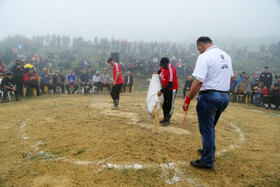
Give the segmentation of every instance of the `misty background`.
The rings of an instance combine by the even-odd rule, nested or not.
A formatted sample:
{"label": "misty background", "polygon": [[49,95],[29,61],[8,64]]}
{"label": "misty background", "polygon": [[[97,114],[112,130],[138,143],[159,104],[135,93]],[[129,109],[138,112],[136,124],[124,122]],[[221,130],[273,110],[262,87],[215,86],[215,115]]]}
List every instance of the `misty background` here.
{"label": "misty background", "polygon": [[73,36],[82,36],[89,40],[93,40],[95,36],[121,39],[125,38],[129,40],[158,41],[194,42],[199,36],[204,35],[210,36],[214,41],[237,40],[242,43],[247,42],[254,42],[258,39],[260,43],[272,42],[274,40],[280,39],[280,0],[207,0],[140,0],[104,0],[100,1],[94,0],[23,0],[0,0],[0,40],[12,35],[19,34],[29,37],[36,35],[57,34]]}

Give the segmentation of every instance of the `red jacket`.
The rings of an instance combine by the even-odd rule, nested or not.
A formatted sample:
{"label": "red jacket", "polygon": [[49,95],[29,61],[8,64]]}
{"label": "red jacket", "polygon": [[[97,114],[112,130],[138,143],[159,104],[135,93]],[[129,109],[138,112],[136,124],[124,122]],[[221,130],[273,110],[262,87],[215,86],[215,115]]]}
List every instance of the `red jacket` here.
{"label": "red jacket", "polygon": [[[25,75],[24,73],[23,81],[25,82],[30,80],[31,76],[27,73]],[[38,78],[36,74],[35,73],[33,74],[36,80],[38,80]]]}
{"label": "red jacket", "polygon": [[266,96],[270,95],[268,94],[268,90],[265,88],[264,87],[261,91],[262,94]]}
{"label": "red jacket", "polygon": [[2,69],[1,67],[0,72],[3,72],[5,75],[6,69],[4,65],[5,64],[0,64],[2,65]]}

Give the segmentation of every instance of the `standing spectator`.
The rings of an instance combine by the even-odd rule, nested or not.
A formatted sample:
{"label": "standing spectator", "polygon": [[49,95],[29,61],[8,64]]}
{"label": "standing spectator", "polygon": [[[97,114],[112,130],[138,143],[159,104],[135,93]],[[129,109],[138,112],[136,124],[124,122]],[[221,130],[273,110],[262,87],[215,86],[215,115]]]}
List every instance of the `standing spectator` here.
{"label": "standing spectator", "polygon": [[11,70],[13,73],[13,77],[15,80],[17,91],[19,95],[19,96],[23,96],[23,76],[24,76],[23,72],[24,68],[23,63],[21,60],[17,60],[15,65],[11,68]]}
{"label": "standing spectator", "polygon": [[158,93],[157,95],[159,96],[163,93],[164,98],[164,102],[162,106],[164,117],[165,118],[159,122],[165,127],[168,126],[172,115],[174,110],[174,105],[178,87],[177,73],[176,70],[171,63],[170,63],[168,58],[164,57],[163,57],[160,62],[161,69],[158,71],[154,73],[156,74],[160,74],[161,78],[162,88]]}
{"label": "standing spectator", "polygon": [[272,73],[269,72],[269,67],[265,66],[267,67],[264,67],[265,72],[264,70],[263,74],[262,72],[260,76],[260,81],[264,83],[264,85],[268,90],[269,91],[271,87],[272,83],[272,77],[273,79]]}
{"label": "standing spectator", "polygon": [[76,77],[74,73],[73,75],[73,70],[70,70],[68,75],[66,77],[66,89],[69,95],[71,93],[69,89],[70,88],[74,88],[72,92],[72,94],[75,94],[75,92],[78,88],[78,85],[76,83]]}
{"label": "standing spectator", "polygon": [[114,108],[112,109],[118,109],[119,107],[119,96],[122,86],[122,85],[124,82],[122,76],[121,69],[119,65],[119,64],[116,63],[114,59],[110,57],[107,61],[113,68],[113,79],[111,95],[112,98],[114,103]]}
{"label": "standing spectator", "polygon": [[[79,81],[81,85],[81,87],[85,88],[84,89],[84,94],[86,94],[90,91],[88,90],[91,90],[92,86],[90,83],[90,79],[88,75],[87,76],[87,72],[88,71],[84,70],[80,77]],[[87,87],[89,88],[86,88]]]}
{"label": "standing spectator", "polygon": [[106,69],[104,69],[104,72],[101,76],[100,83],[101,81],[101,93],[103,91],[103,87],[107,87],[109,92],[110,92],[111,88],[110,81],[110,74],[109,76]]}
{"label": "standing spectator", "polygon": [[1,72],[5,75],[6,70],[5,66],[2,61],[2,59],[0,59],[0,74]]}
{"label": "standing spectator", "polygon": [[3,91],[3,103],[7,103],[6,96],[7,98],[7,93],[10,91],[14,91],[15,93],[16,101],[21,101],[18,98],[18,93],[16,87],[15,80],[13,78],[13,73],[11,72],[7,72],[6,76],[2,81],[0,86],[2,91]]}
{"label": "standing spectator", "polygon": [[48,70],[49,69],[45,68],[44,67],[43,72],[41,75],[41,79],[40,84],[41,92],[44,93],[44,88],[46,85],[49,91],[51,88],[51,86],[49,82],[50,78],[50,76],[48,72]]}
{"label": "standing spectator", "polygon": [[52,84],[53,89],[53,93],[57,92],[56,91],[57,86],[61,87],[62,91],[63,94],[64,92],[64,83],[65,79],[61,74],[60,76],[60,72],[57,70],[55,75],[53,77],[53,86]]}
{"label": "standing spectator", "polygon": [[185,83],[183,90],[183,98],[187,97],[186,96],[186,92],[189,91],[190,91],[191,86],[193,82],[192,76],[188,76],[188,78]]}
{"label": "standing spectator", "polygon": [[97,89],[97,93],[99,93],[101,90],[102,83],[101,80],[101,76],[99,75],[99,71],[96,71],[95,75],[92,77],[93,87],[94,85]]}
{"label": "standing spectator", "polygon": [[245,98],[249,95],[251,90],[250,83],[247,79],[248,78],[244,77],[242,82],[238,83],[236,87],[235,86],[234,95],[234,100],[232,101],[237,102],[237,96],[238,94],[242,94],[243,95],[242,102],[243,103],[245,102]]}
{"label": "standing spectator", "polygon": [[126,86],[130,87],[129,88],[129,92],[131,93],[133,84],[134,83],[133,76],[131,76],[131,72],[129,71],[127,71],[127,75],[125,76],[124,87],[124,93],[126,90]]}
{"label": "standing spectator", "polygon": [[24,82],[24,86],[25,86],[27,91],[27,95],[31,96],[31,88],[35,88],[37,93],[37,96],[41,96],[40,95],[39,89],[38,78],[36,74],[32,68],[31,68],[27,70],[29,71],[28,72],[24,74],[23,80]]}

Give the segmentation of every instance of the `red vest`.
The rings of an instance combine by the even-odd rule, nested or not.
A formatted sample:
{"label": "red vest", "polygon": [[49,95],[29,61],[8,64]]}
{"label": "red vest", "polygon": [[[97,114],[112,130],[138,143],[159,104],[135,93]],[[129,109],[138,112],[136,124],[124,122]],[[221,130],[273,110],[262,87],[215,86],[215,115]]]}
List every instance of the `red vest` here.
{"label": "red vest", "polygon": [[173,82],[173,86],[169,89],[172,90],[177,90],[178,88],[178,83],[176,70],[170,62],[167,69],[163,69],[165,68],[161,67],[161,79],[162,87],[164,88],[168,83],[169,82]]}

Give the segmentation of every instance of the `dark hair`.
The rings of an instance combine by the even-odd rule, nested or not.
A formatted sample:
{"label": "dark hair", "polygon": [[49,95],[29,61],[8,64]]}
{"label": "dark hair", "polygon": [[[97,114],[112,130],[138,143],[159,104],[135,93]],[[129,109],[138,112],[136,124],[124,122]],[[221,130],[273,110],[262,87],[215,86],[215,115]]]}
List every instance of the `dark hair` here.
{"label": "dark hair", "polygon": [[200,43],[206,44],[213,43],[211,39],[209,37],[205,36],[202,36],[198,38],[197,41],[197,45]]}
{"label": "dark hair", "polygon": [[267,66],[265,66],[264,69],[269,69],[269,67]]}
{"label": "dark hair", "polygon": [[10,71],[6,73],[7,76],[12,75],[14,74]]}
{"label": "dark hair", "polygon": [[109,63],[114,60],[111,56],[107,61],[107,63]]}
{"label": "dark hair", "polygon": [[160,66],[164,68],[168,65],[169,61],[170,60],[166,57],[163,57],[160,62]]}

